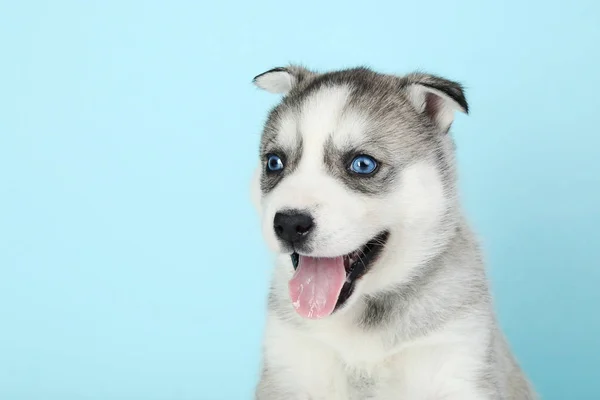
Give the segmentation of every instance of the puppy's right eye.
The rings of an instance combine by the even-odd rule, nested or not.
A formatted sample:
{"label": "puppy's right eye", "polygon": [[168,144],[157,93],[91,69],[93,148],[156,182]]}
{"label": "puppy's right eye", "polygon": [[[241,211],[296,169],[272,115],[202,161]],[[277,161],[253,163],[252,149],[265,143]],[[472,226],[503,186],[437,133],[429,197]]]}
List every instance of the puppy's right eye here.
{"label": "puppy's right eye", "polygon": [[352,160],[350,164],[349,169],[353,172],[360,175],[368,175],[373,174],[376,170],[378,166],[377,161],[373,157],[366,155],[359,155]]}
{"label": "puppy's right eye", "polygon": [[279,172],[284,169],[284,164],[281,158],[278,156],[274,154],[269,154],[267,157],[266,168],[268,172]]}

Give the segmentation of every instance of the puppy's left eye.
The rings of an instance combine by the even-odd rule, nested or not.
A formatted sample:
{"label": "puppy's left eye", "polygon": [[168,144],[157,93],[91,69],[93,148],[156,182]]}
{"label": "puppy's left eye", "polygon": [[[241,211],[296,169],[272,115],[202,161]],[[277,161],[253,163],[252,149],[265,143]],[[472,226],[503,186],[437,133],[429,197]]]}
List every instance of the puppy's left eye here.
{"label": "puppy's left eye", "polygon": [[373,173],[377,168],[377,161],[370,156],[366,155],[359,155],[353,159],[350,165],[350,170],[355,173],[363,175],[367,175]]}
{"label": "puppy's left eye", "polygon": [[274,154],[269,154],[267,157],[266,167],[268,172],[278,172],[282,170],[283,170],[284,166],[283,160],[278,156]]}

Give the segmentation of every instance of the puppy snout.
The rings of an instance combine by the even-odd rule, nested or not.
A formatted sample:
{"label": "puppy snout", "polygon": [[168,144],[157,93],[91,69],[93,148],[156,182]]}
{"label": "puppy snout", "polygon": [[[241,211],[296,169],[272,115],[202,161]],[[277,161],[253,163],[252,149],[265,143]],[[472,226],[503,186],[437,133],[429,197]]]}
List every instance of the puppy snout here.
{"label": "puppy snout", "polygon": [[287,211],[276,212],[274,219],[274,229],[277,236],[280,240],[296,248],[303,245],[306,241],[310,233],[314,227],[314,221],[311,215],[307,212],[299,210],[285,210]]}

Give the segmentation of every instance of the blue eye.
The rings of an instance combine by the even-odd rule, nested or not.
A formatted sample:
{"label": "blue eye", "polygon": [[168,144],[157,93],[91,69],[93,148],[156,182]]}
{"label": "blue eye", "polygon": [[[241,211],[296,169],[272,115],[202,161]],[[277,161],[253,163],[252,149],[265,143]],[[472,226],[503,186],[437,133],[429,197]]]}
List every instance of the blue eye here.
{"label": "blue eye", "polygon": [[361,155],[354,158],[351,163],[350,167],[351,171],[352,171],[358,174],[363,174],[365,175],[373,173],[377,167],[377,163],[372,157],[365,155]]}
{"label": "blue eye", "polygon": [[279,156],[272,154],[268,156],[267,161],[267,170],[271,172],[276,172],[281,171],[284,167],[284,166],[283,162]]}

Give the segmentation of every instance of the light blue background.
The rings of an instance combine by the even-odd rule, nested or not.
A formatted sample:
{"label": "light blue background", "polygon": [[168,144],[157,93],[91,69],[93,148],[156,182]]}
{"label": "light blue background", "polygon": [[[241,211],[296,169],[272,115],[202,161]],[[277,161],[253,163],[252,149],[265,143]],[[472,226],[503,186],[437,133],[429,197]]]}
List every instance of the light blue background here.
{"label": "light blue background", "polygon": [[257,376],[269,263],[247,191],[263,117],[278,98],[256,90],[249,82],[255,74],[293,60],[321,70],[365,63],[382,71],[404,73],[419,67],[466,83],[472,116],[459,116],[455,125],[466,208],[485,245],[499,316],[516,353],[540,392],[549,400],[598,399],[600,354],[600,179],[599,175],[600,3],[596,1],[451,1],[287,3],[280,0],[230,3],[115,1],[0,2],[0,398],[10,400],[249,399]]}

